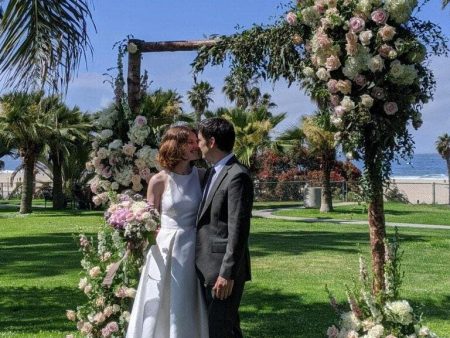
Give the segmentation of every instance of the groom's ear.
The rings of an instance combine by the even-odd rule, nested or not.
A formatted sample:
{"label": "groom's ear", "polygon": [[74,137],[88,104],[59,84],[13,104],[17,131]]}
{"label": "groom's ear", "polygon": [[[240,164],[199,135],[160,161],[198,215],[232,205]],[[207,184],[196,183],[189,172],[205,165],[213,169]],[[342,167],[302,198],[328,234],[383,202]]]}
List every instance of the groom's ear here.
{"label": "groom's ear", "polygon": [[210,148],[214,148],[212,147],[216,146],[216,142],[215,137],[210,137],[209,141],[210,145]]}

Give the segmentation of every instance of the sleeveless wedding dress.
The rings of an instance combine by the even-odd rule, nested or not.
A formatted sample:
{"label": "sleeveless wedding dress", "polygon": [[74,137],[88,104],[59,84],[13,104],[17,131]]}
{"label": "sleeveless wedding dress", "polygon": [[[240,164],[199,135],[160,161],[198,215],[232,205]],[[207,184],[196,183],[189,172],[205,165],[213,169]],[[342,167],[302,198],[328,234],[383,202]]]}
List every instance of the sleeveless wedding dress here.
{"label": "sleeveless wedding dress", "polygon": [[168,172],[168,182],[161,201],[161,227],[156,239],[156,244],[150,248],[141,276],[131,315],[126,338],[208,338],[208,320],[199,280],[197,278],[195,267],[196,216],[202,196],[197,167],[193,167],[190,174],[184,175]]}

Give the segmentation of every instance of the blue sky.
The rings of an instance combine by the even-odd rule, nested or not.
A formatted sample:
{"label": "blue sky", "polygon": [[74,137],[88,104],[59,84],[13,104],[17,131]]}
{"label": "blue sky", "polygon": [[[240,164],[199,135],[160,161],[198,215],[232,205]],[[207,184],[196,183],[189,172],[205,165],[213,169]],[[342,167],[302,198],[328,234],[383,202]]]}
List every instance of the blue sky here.
{"label": "blue sky", "polygon": [[[112,49],[113,44],[129,35],[148,41],[180,40],[201,39],[212,34],[233,34],[237,25],[249,27],[254,23],[268,23],[283,12],[279,7],[280,1],[258,0],[195,0],[157,1],[141,0],[109,0],[107,1],[94,1],[93,17],[97,27],[97,34],[92,29],[90,34],[94,50],[92,58],[88,58],[87,65],[82,64],[77,77],[70,85],[67,100],[68,105],[79,105],[83,110],[96,111],[112,100],[112,91],[109,85],[103,83],[103,73],[116,62],[116,51]],[[437,79],[437,88],[434,101],[426,105],[423,111],[424,123],[421,128],[413,133],[416,144],[416,153],[434,152],[434,143],[438,135],[450,131],[449,109],[450,105],[450,67],[446,58],[435,58],[431,65]],[[178,52],[174,53],[150,53],[144,55],[142,68],[148,70],[152,88],[176,89],[184,98],[186,103],[186,91],[190,89],[193,83],[191,70],[189,65],[195,57],[195,52]],[[301,89],[294,85],[289,89],[283,81],[274,85],[269,83],[263,84],[263,90],[271,93],[274,101],[278,105],[277,112],[288,112],[288,118],[279,126],[278,132],[287,127],[298,124],[301,115],[309,114],[315,109]],[[228,71],[220,67],[213,67],[204,72],[200,78],[209,82],[216,88],[212,108],[229,104],[221,92],[224,77]],[[445,34],[450,37],[450,7],[443,12],[440,7],[440,0],[432,0],[419,15],[441,25]],[[185,103],[185,110],[190,111],[190,107]]]}

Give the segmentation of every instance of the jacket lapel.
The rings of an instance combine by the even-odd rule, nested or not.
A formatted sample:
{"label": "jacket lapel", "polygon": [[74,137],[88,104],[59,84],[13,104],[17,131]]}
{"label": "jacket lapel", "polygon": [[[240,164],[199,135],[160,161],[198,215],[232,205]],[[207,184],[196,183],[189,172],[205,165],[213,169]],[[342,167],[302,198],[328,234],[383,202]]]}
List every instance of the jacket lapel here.
{"label": "jacket lapel", "polygon": [[236,157],[234,156],[229,160],[221,171],[219,175],[212,186],[211,187],[209,193],[205,202],[203,205],[202,210],[200,210],[198,220],[200,220],[206,210],[211,203],[214,196],[218,188],[224,179],[227,175],[229,170],[231,167],[236,161]]}

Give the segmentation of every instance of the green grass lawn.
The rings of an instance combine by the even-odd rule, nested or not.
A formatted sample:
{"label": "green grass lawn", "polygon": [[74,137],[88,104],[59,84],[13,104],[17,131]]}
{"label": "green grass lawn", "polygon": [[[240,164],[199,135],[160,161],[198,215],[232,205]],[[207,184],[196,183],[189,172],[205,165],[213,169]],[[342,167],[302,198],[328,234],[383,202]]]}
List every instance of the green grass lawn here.
{"label": "green grass lawn", "polygon": [[[416,205],[389,202],[385,204],[385,216],[387,222],[411,223],[443,225],[450,225],[450,207],[447,205],[426,205],[422,204]],[[318,209],[293,208],[288,210],[279,210],[273,213],[276,215],[302,217],[312,217],[319,218],[324,221],[328,219],[357,220],[367,220],[367,208],[363,205],[352,204],[354,205],[339,205],[334,207],[334,211],[326,214],[320,213]]]}
{"label": "green grass lawn", "polygon": [[[255,218],[252,223],[251,244],[253,281],[247,284],[241,308],[242,322],[245,337],[301,337],[306,338],[325,337],[326,328],[334,321],[334,314],[329,306],[324,287],[327,283],[341,301],[345,300],[344,283],[348,283],[356,276],[358,268],[358,242],[362,252],[368,255],[368,234],[366,228],[361,226],[346,226],[323,223],[308,224],[301,222],[259,219]],[[65,320],[65,310],[74,308],[84,300],[83,294],[77,289],[80,267],[80,256],[71,234],[83,231],[94,234],[102,220],[102,212],[58,212],[40,209],[30,216],[20,216],[9,210],[0,209],[0,337],[61,337],[70,332],[74,332],[74,324]],[[450,264],[450,230],[422,230],[401,228],[402,247],[405,252],[403,264],[406,276],[402,295],[422,308],[426,324],[430,325],[441,337],[450,337]]]}

